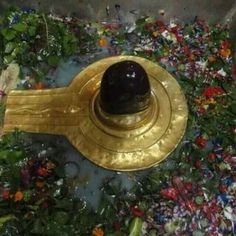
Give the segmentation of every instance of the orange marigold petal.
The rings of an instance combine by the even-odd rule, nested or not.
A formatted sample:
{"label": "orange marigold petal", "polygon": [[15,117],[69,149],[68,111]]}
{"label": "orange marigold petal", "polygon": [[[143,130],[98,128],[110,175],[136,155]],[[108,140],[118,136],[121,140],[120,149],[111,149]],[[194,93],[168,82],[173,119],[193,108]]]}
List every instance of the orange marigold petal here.
{"label": "orange marigold petal", "polygon": [[24,197],[23,193],[21,191],[17,191],[14,196],[14,200],[17,201],[21,201]]}
{"label": "orange marigold petal", "polygon": [[92,235],[95,236],[104,236],[104,232],[101,228],[95,227],[92,232]]}
{"label": "orange marigold petal", "polygon": [[38,181],[37,180],[36,185],[38,188],[43,188],[45,184],[45,182],[43,181]]}
{"label": "orange marigold petal", "polygon": [[105,38],[101,38],[98,43],[100,47],[107,47],[108,45],[108,40]]}
{"label": "orange marigold petal", "polygon": [[229,49],[221,49],[220,52],[221,56],[226,58],[230,56],[231,54],[231,50]]}

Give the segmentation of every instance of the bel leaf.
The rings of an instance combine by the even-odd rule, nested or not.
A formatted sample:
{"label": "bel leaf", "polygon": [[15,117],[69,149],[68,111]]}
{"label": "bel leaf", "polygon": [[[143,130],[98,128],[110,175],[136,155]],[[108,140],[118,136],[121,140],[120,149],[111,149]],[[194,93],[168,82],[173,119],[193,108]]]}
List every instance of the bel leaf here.
{"label": "bel leaf", "polygon": [[9,54],[10,53],[12,52],[16,45],[14,42],[8,42],[5,47],[5,53]]}
{"label": "bel leaf", "polygon": [[20,22],[16,24],[12,27],[17,31],[20,32],[22,32],[26,31],[27,27],[26,24]]}
{"label": "bel leaf", "polygon": [[4,37],[7,41],[10,41],[14,39],[16,35],[16,31],[13,29],[2,29],[1,32]]}

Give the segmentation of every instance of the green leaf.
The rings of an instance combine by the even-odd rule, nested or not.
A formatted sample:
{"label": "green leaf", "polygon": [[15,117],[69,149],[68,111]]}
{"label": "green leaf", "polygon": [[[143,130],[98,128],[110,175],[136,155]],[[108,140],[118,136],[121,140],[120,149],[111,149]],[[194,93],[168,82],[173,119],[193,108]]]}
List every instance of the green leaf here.
{"label": "green leaf", "polygon": [[19,78],[20,80],[24,80],[25,79],[23,71],[21,66],[20,65]]}
{"label": "green leaf", "polygon": [[200,160],[202,158],[203,154],[204,153],[199,150],[200,149],[195,149],[192,153],[191,155],[194,160]]}
{"label": "green leaf", "polygon": [[156,229],[152,229],[152,231],[151,229],[148,235],[149,236],[158,236],[158,233]]}
{"label": "green leaf", "polygon": [[67,214],[65,211],[58,211],[60,212],[56,212],[54,215],[54,219],[58,224],[62,226],[63,225],[64,225],[68,222],[69,218],[68,212]]}
{"label": "green leaf", "polygon": [[12,42],[8,42],[5,47],[5,53],[9,54],[10,53],[11,53],[16,46],[16,43]]}
{"label": "green leaf", "polygon": [[66,199],[55,199],[56,204],[56,208],[59,209],[63,210],[72,211],[74,206],[73,205],[73,201]]}
{"label": "green leaf", "polygon": [[60,167],[56,167],[55,170],[54,169],[56,175],[61,178],[65,177],[65,175],[64,168],[59,166]]}
{"label": "green leaf", "polygon": [[203,203],[204,199],[202,196],[198,196],[195,198],[195,202],[200,205]]}
{"label": "green leaf", "polygon": [[14,25],[13,26],[14,29],[19,32],[25,32],[27,28],[27,25],[23,23],[20,22]]}
{"label": "green leaf", "polygon": [[28,21],[31,25],[35,25],[40,23],[40,20],[38,15],[36,14],[31,14],[27,15],[27,23]]}
{"label": "green leaf", "polygon": [[11,29],[2,29],[2,31],[1,32],[4,37],[7,41],[10,41],[14,39],[16,35],[17,32],[15,30]]}
{"label": "green leaf", "polygon": [[40,234],[42,234],[44,230],[43,225],[40,219],[37,219],[34,221],[33,228],[31,231],[31,233]]}
{"label": "green leaf", "polygon": [[22,156],[22,151],[6,151],[8,152],[3,151],[3,152],[4,153],[0,153],[0,156],[3,155],[1,154],[6,155],[5,158],[6,159],[13,164],[14,164],[19,161],[22,157],[23,155]]}
{"label": "green leaf", "polygon": [[77,48],[77,39],[73,34],[69,34],[68,32],[66,33],[65,31],[65,36],[63,38],[63,45],[64,51],[66,55],[69,55],[76,52]]}
{"label": "green leaf", "polygon": [[178,222],[176,221],[170,221],[166,223],[165,222],[164,228],[168,235],[173,235],[175,232],[178,226]]}
{"label": "green leaf", "polygon": [[235,114],[236,114],[236,102],[233,102],[230,107],[230,111]]}
{"label": "green leaf", "polygon": [[0,229],[4,224],[5,223],[10,220],[14,218],[16,216],[12,215],[5,215],[7,216],[0,217]]}
{"label": "green leaf", "polygon": [[5,64],[9,64],[14,61],[15,57],[14,55],[8,55],[4,57],[4,62]]}
{"label": "green leaf", "polygon": [[194,231],[192,235],[195,236],[202,236],[206,235],[202,232],[198,230]]}
{"label": "green leaf", "polygon": [[48,64],[51,66],[55,66],[59,63],[60,59],[61,58],[55,55],[51,55],[53,56],[49,56],[48,59]]}
{"label": "green leaf", "polygon": [[39,206],[37,205],[28,205],[27,207],[32,210],[35,211],[39,209]]}
{"label": "green leaf", "polygon": [[34,26],[30,26],[28,30],[28,32],[31,37],[35,35],[36,33],[36,27]]}
{"label": "green leaf", "polygon": [[12,151],[14,152],[10,152],[8,158],[12,163],[15,163],[22,159],[23,155],[22,151]]}
{"label": "green leaf", "polygon": [[141,18],[137,20],[136,20],[135,24],[136,22],[136,25],[141,25],[146,23],[146,21],[147,17],[143,17],[145,18]]}
{"label": "green leaf", "polygon": [[32,67],[31,70],[35,73],[36,79],[37,82],[42,80],[42,79],[44,76],[45,75],[40,67],[34,67],[36,68]]}
{"label": "green leaf", "polygon": [[12,56],[16,58],[17,61],[17,57],[21,52],[22,48],[20,48],[19,46],[15,48],[11,54]]}
{"label": "green leaf", "polygon": [[[67,236],[72,235],[67,232],[62,231],[58,231],[57,234],[59,236]],[[64,230],[65,230],[65,229],[64,228]],[[68,228],[68,230],[69,230],[69,229]]]}
{"label": "green leaf", "polygon": [[3,150],[1,151],[0,152],[0,159],[6,159],[8,155],[9,151],[10,150]]}
{"label": "green leaf", "polygon": [[137,217],[134,218],[134,220],[133,218],[129,227],[129,236],[140,236],[141,234],[142,229],[143,221],[141,218]]}

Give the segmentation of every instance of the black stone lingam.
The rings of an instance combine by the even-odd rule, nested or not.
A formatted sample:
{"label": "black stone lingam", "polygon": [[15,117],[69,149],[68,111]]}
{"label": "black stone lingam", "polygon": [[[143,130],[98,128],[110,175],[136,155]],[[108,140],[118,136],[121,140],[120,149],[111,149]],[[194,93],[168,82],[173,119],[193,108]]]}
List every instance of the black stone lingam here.
{"label": "black stone lingam", "polygon": [[102,79],[100,91],[100,105],[103,111],[112,114],[130,114],[139,112],[145,110],[149,106],[150,100],[150,86],[147,74],[144,69],[141,65],[133,61],[126,60],[114,64],[107,69],[104,74]]}

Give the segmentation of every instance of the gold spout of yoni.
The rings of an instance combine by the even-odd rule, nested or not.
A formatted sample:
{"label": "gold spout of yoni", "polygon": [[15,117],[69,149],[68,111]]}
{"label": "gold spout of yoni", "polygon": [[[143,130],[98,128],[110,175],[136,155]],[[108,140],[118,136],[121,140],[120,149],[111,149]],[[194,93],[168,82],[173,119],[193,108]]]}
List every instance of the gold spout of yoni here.
{"label": "gold spout of yoni", "polygon": [[119,56],[103,59],[90,65],[76,76],[68,87],[33,91],[13,91],[8,95],[5,114],[4,127],[5,132],[13,131],[15,127],[28,132],[64,135],[81,153],[91,161],[100,166],[109,169],[121,171],[130,171],[148,168],[157,164],[166,158],[170,152],[174,150],[184,133],[186,127],[188,114],[185,97],[177,81],[166,71],[155,63],[143,58],[132,56]]}

